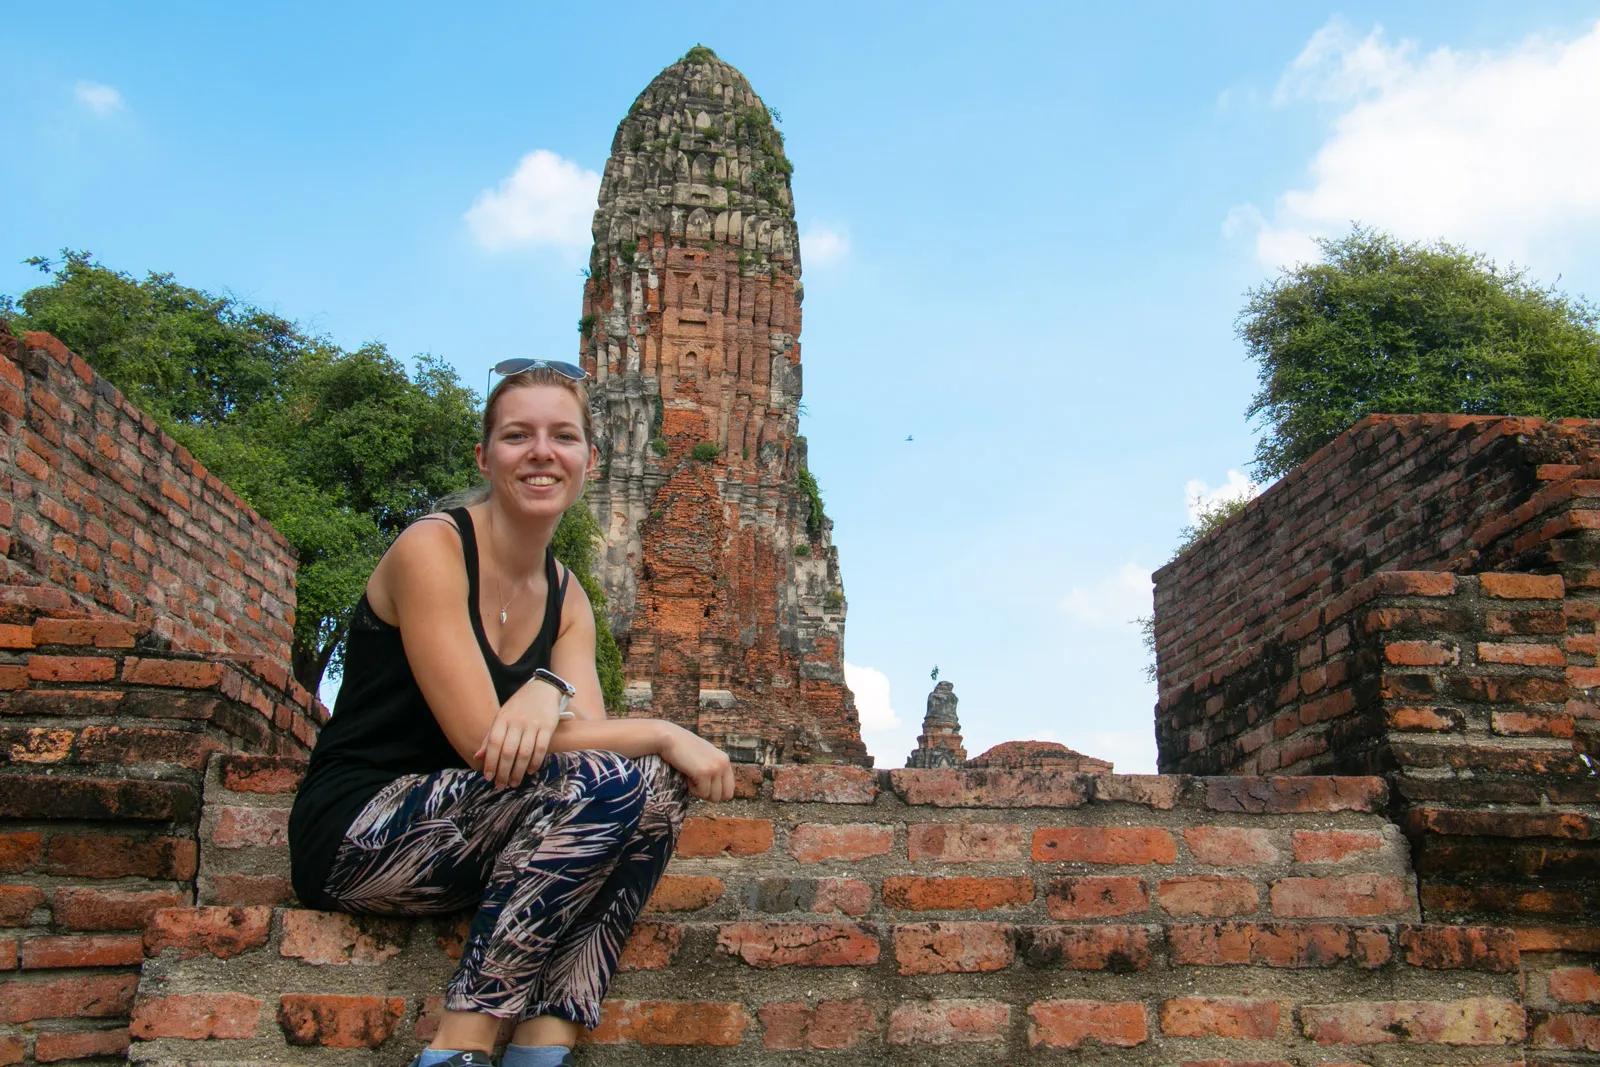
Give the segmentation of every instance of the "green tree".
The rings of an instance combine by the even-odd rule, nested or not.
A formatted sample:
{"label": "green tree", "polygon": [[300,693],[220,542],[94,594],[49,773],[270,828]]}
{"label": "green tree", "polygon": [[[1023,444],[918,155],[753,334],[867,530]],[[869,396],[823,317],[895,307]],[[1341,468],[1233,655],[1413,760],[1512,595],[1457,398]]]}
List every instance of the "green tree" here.
{"label": "green tree", "polygon": [[1438,412],[1566,417],[1600,417],[1600,332],[1594,307],[1528,280],[1521,270],[1502,270],[1486,258],[1448,244],[1409,244],[1372,229],[1356,227],[1345,237],[1320,241],[1323,260],[1284,271],[1278,278],[1250,292],[1238,322],[1239,335],[1258,364],[1259,389],[1246,413],[1265,425],[1255,456],[1256,477],[1265,480],[1281,476],[1364,415]]}
{"label": "green tree", "polygon": [[[327,670],[338,674],[349,617],[376,562],[399,532],[446,495],[471,486],[478,478],[471,451],[478,434],[480,400],[442,359],[420,356],[413,375],[379,343],[347,352],[286,320],[238,302],[179,285],[169,274],[151,274],[141,281],[98,264],[85,252],[67,252],[58,266],[42,259],[31,261],[53,276],[51,282],[0,304],[19,330],[48,330],[90,362],[283,533],[299,552],[293,667],[296,678],[314,692]],[[596,605],[602,679],[609,707],[621,707],[621,660],[603,615],[604,600],[592,569],[599,529],[584,507],[570,509],[556,535],[556,554],[572,569]]]}

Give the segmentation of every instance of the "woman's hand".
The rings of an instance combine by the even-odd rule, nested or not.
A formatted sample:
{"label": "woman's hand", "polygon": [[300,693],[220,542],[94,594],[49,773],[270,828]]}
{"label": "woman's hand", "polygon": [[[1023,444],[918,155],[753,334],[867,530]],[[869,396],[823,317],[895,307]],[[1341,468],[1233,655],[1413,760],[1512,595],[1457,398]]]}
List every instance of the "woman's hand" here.
{"label": "woman's hand", "polygon": [[661,757],[687,779],[692,793],[699,798],[712,801],[730,800],[734,793],[734,776],[731,761],[723,751],[688,730],[673,724],[666,724],[666,735],[660,750]]}
{"label": "woman's hand", "polygon": [[524,687],[500,708],[474,758],[482,760],[482,772],[498,789],[520,785],[527,773],[542,766],[553,734],[559,722],[559,694],[551,685],[539,682]]}

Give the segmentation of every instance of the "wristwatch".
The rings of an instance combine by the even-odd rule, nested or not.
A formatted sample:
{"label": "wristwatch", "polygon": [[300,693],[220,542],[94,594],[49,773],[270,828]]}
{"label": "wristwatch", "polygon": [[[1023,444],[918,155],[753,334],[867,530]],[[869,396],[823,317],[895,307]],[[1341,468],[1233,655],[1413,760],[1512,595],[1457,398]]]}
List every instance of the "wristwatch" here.
{"label": "wristwatch", "polygon": [[533,674],[533,678],[547,683],[556,688],[560,696],[558,706],[558,718],[563,719],[570,719],[575,718],[575,713],[568,708],[570,701],[576,694],[576,690],[573,685],[552,671],[545,668],[537,668]]}

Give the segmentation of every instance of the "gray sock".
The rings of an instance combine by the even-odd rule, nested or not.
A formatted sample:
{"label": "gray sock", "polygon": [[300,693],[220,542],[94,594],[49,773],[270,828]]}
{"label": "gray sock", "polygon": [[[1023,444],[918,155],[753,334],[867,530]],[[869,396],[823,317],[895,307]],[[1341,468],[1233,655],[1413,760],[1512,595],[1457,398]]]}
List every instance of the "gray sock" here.
{"label": "gray sock", "polygon": [[512,1044],[506,1047],[501,1062],[501,1067],[561,1067],[572,1062],[569,1057],[570,1048],[560,1045],[529,1046]]}

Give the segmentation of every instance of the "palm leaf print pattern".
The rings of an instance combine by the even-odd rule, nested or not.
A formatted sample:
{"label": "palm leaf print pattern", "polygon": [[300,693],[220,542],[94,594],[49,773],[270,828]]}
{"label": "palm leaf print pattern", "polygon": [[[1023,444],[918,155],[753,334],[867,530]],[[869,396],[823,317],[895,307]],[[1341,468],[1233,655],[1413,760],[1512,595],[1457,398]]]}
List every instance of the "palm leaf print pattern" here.
{"label": "palm leaf print pattern", "polygon": [[348,830],[329,877],[328,894],[347,911],[369,914],[414,916],[455,912],[477,904],[459,966],[447,989],[446,1008],[512,1018],[552,1015],[594,1027],[599,1020],[599,1007],[626,938],[667,863],[680,830],[688,794],[683,778],[657,756],[631,760],[608,751],[555,752],[522,786],[498,791],[477,770],[457,769],[400,778],[373,798]]}

